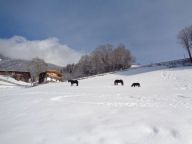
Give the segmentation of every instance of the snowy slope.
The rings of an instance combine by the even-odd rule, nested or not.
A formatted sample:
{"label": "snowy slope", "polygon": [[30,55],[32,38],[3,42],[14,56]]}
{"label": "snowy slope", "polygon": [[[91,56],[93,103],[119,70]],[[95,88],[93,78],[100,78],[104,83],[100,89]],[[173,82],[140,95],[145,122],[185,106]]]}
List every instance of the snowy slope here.
{"label": "snowy slope", "polygon": [[[84,79],[79,81],[80,85],[71,87],[67,82],[47,84],[30,88],[17,87],[6,89],[0,89],[0,143],[5,144],[94,144],[192,144],[192,67],[185,67],[166,69],[163,67],[144,67],[116,73]],[[112,82],[116,79],[124,79],[125,86],[114,86]],[[129,86],[134,82],[141,82],[141,88],[137,87],[133,88]]]}
{"label": "snowy slope", "polygon": [[30,85],[32,84],[28,83],[22,81],[18,81],[13,78],[12,78],[8,76],[1,76],[0,74],[0,88],[17,87],[15,86],[32,86]]}

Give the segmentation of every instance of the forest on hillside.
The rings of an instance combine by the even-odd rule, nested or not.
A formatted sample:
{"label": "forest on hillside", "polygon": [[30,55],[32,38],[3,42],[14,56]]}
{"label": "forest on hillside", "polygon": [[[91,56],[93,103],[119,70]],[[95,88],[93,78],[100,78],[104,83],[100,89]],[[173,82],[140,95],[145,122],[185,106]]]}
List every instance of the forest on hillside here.
{"label": "forest on hillside", "polygon": [[118,70],[125,69],[129,68],[131,65],[135,60],[131,53],[123,44],[120,44],[116,47],[111,46],[113,45],[107,44],[106,45],[102,45],[98,47],[92,52],[89,54],[82,56],[78,63],[76,64],[68,64],[66,67],[62,68],[61,72],[65,75],[64,78],[67,79],[77,78],[87,76],[109,72]]}

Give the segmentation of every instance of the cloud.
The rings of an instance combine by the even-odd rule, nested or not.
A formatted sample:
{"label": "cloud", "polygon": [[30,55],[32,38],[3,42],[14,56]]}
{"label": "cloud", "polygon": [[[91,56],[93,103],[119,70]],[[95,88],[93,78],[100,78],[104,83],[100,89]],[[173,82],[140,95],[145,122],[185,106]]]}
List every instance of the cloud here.
{"label": "cloud", "polygon": [[8,57],[12,58],[30,60],[36,57],[43,59],[47,62],[58,65],[65,66],[65,65],[78,62],[82,54],[72,49],[66,45],[60,43],[58,39],[56,38],[49,38],[42,40],[28,40],[25,38],[21,36],[14,36],[14,37],[7,39],[0,39],[0,53]]}

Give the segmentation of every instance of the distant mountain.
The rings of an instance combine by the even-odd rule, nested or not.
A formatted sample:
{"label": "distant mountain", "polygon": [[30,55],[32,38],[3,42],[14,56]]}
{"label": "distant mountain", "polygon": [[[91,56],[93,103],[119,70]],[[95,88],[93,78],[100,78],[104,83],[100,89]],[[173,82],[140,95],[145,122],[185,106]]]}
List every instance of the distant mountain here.
{"label": "distant mountain", "polygon": [[[29,71],[29,66],[31,63],[31,61],[29,60],[25,60],[15,59],[9,58],[0,54],[0,71]],[[62,67],[52,64],[48,63],[45,63],[48,65],[48,69],[51,70],[60,70]]]}
{"label": "distant mountain", "polygon": [[8,60],[10,58],[3,56],[5,55],[0,54],[0,61],[4,60]]}

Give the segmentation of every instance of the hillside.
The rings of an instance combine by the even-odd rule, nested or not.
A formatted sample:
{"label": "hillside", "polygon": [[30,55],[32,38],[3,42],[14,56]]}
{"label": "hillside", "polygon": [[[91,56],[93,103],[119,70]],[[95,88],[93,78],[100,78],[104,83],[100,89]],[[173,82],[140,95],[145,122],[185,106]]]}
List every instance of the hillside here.
{"label": "hillside", "polygon": [[[6,57],[0,54],[0,70],[5,71],[29,71],[29,66],[31,62],[32,61],[28,60],[14,59]],[[48,67],[48,69],[52,69],[57,70],[61,69],[61,67],[53,64],[47,63]]]}
{"label": "hillside", "polygon": [[[169,68],[156,65],[130,69],[125,71],[96,76],[79,80],[79,87],[73,86],[72,88],[69,83],[65,82],[61,83],[52,83],[29,88],[20,87],[6,88],[0,88],[1,93],[0,98],[0,143],[5,144],[54,144],[52,143],[61,144],[125,144],[192,144],[192,117],[191,113],[192,109],[192,67],[190,66]],[[114,79],[122,79],[124,82],[124,86],[113,86]],[[132,82],[139,82],[142,87],[131,87]]]}

